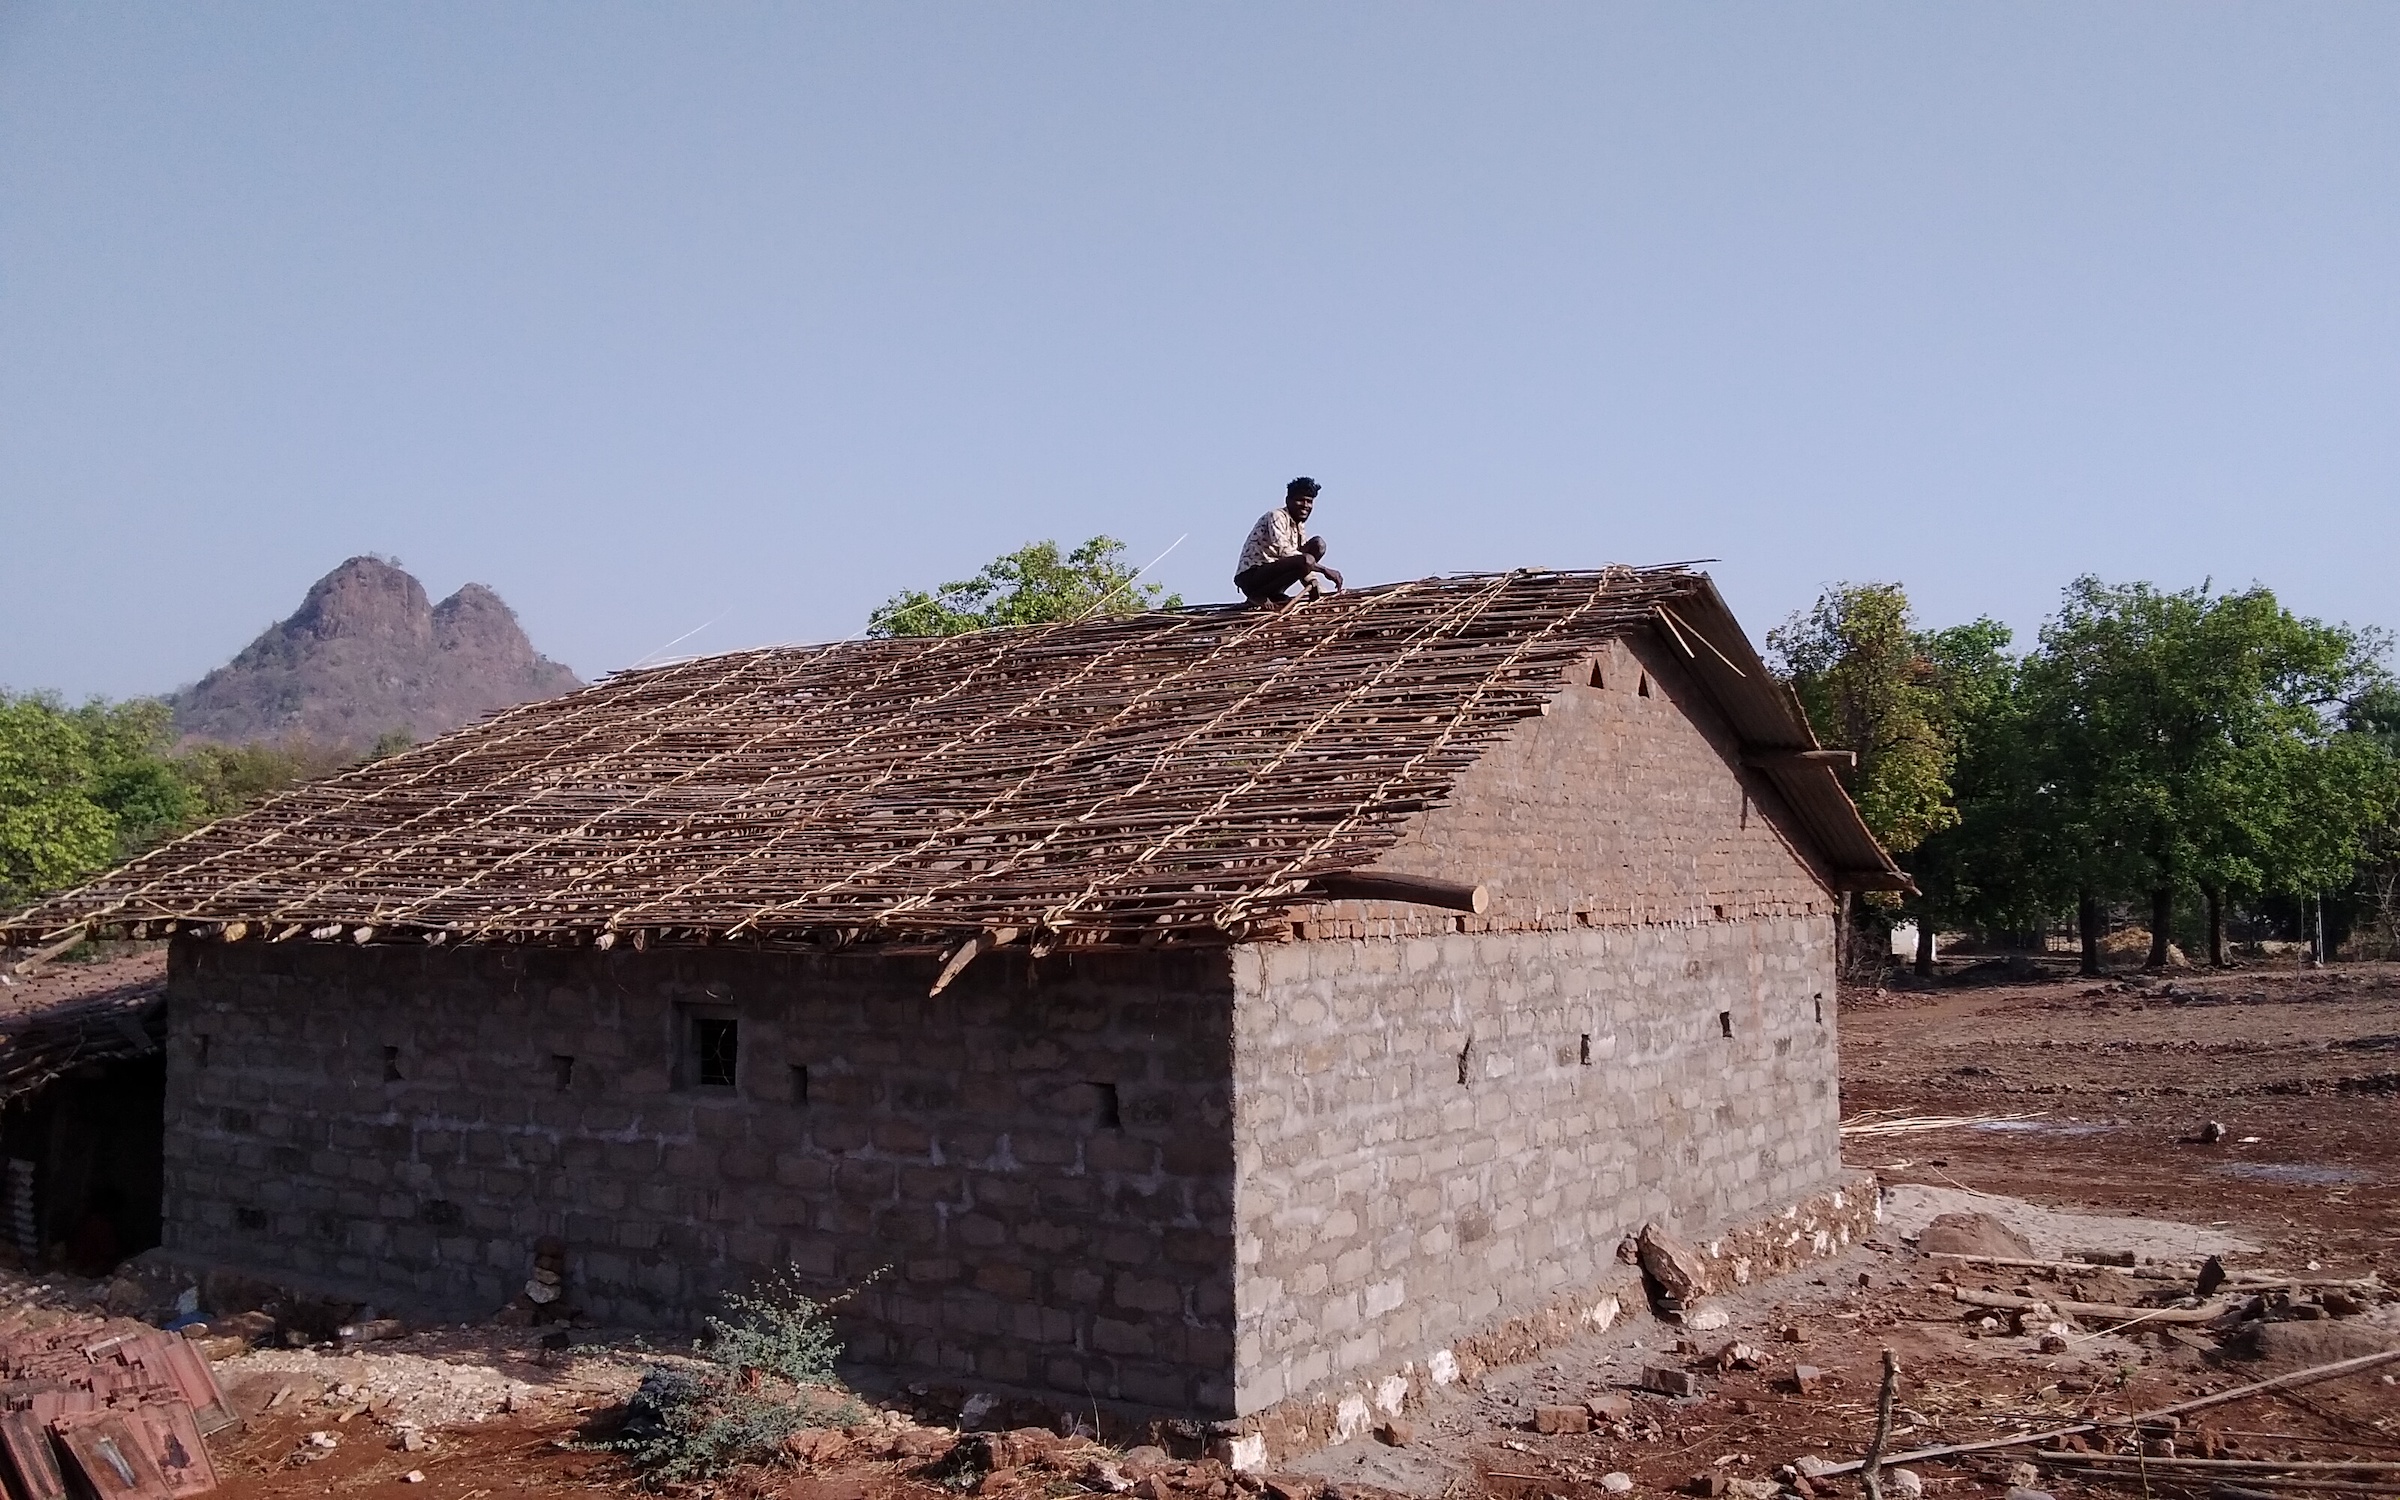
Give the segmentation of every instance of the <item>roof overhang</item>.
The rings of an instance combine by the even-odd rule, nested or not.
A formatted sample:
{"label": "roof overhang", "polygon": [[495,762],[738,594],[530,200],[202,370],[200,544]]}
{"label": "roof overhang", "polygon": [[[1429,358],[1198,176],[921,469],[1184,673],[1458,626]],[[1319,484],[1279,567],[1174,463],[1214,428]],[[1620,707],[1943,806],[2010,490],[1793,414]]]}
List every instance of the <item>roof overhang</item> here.
{"label": "roof overhang", "polygon": [[1684,597],[1657,605],[1658,630],[1713,699],[1741,744],[1744,771],[1764,779],[1790,810],[1829,892],[1885,891],[1915,894],[1918,889],[1867,828],[1838,773],[1855,761],[1853,752],[1827,749],[1820,744],[1795,693],[1761,659],[1710,579],[1701,574],[1698,587]]}

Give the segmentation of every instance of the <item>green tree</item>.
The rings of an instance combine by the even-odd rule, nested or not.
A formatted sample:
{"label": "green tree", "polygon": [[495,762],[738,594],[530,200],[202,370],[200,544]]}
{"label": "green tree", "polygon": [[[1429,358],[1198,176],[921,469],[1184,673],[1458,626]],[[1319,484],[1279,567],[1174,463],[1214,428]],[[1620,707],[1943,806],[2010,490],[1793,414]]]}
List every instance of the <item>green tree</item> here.
{"label": "green tree", "polygon": [[2075,884],[2086,972],[2096,972],[2100,903],[2118,891],[2147,894],[2151,911],[2151,966],[2165,965],[2177,891],[2198,888],[2210,907],[2212,960],[2222,961],[2222,911],[2228,896],[2266,889],[2317,890],[2346,859],[2354,871],[2372,815],[2393,795],[2391,757],[2338,725],[2341,707],[2383,679],[2374,635],[2293,616],[2263,587],[2221,596],[2204,587],[2170,593],[2146,584],[2110,585],[2088,576],[2072,584],[2023,674],[2038,779],[2027,815],[2046,843],[2052,873]]}
{"label": "green tree", "polygon": [[1933,664],[1927,658],[1904,591],[1895,584],[1863,584],[1829,588],[1812,607],[1767,636],[1820,739],[1857,755],[1849,786],[1867,826],[1888,850],[1899,853],[1916,848],[1925,838],[1957,821],[1948,780],[1954,750],[1944,729]]}
{"label": "green tree", "polygon": [[[2386,957],[2400,952],[2400,814],[2387,818],[2367,834],[2362,895],[2371,911]],[[2344,729],[2371,741],[2400,763],[2400,684],[2379,682],[2354,698],[2344,713]]]}
{"label": "green tree", "polygon": [[1036,541],[993,560],[973,577],[944,584],[932,592],[910,589],[890,597],[871,617],[868,634],[878,637],[954,635],[984,629],[1076,620],[1095,615],[1126,615],[1153,608],[1180,608],[1181,596],[1164,593],[1159,585],[1138,583],[1136,571],[1122,563],[1123,543],[1105,536],[1094,536],[1063,558],[1056,541]]}
{"label": "green tree", "polygon": [[208,820],[241,810],[266,796],[354,763],[354,755],[301,743],[233,746],[201,745],[175,753],[170,708],[156,700],[101,701],[68,709],[50,694],[0,695],[0,904],[13,908],[90,876]]}
{"label": "green tree", "polygon": [[0,695],[0,898],[12,905],[77,880],[138,851],[186,824],[196,809],[196,798],[164,754],[170,735],[168,709],[153,699],[110,704],[96,700],[71,710],[49,695]]}
{"label": "green tree", "polygon": [[[1935,673],[1902,588],[1895,584],[1842,584],[1826,590],[1811,609],[1795,615],[1766,638],[1820,740],[1855,753],[1856,760],[1846,779],[1867,829],[1894,855],[1903,855],[1958,821],[1949,780],[1954,756]],[[1869,897],[1870,916],[1855,912],[1844,897],[1842,968],[1848,969],[1853,923],[1862,920],[1880,944],[1895,903],[1889,898]]]}
{"label": "green tree", "polygon": [[97,775],[88,735],[70,712],[45,695],[0,695],[0,901],[12,908],[42,892],[56,888],[105,865],[116,847],[117,822],[95,798]]}
{"label": "green tree", "polygon": [[1948,779],[1955,822],[1934,832],[1900,859],[1920,888],[1904,907],[1918,922],[1917,971],[1931,973],[1934,933],[1939,926],[2021,927],[2039,921],[2045,905],[2039,846],[2030,837],[2022,814],[2028,791],[2018,662],[2009,650],[2013,638],[2007,627],[1987,618],[1918,635],[1916,644],[1933,698],[1935,721],[1952,751]]}
{"label": "green tree", "polygon": [[192,790],[195,821],[228,816],[290,787],[339,771],[354,763],[352,754],[296,739],[277,743],[254,742],[236,746],[197,744],[175,757],[175,774]]}
{"label": "green tree", "polygon": [[92,799],[109,813],[115,825],[115,861],[127,858],[188,827],[200,810],[193,788],[167,756],[173,740],[171,708],[156,699],[136,699],[111,705],[94,699],[72,713],[88,740],[93,771]]}

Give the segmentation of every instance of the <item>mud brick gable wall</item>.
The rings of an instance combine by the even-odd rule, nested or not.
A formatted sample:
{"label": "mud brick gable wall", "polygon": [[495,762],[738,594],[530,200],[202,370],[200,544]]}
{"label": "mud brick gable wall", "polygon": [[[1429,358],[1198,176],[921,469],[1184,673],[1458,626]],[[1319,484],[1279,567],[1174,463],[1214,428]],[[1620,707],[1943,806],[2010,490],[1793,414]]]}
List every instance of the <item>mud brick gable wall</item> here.
{"label": "mud brick gable wall", "polygon": [[[844,1321],[852,1356],[870,1363],[1185,1410],[1228,1410],[1231,1398],[1230,986],[1226,951],[1046,958],[1030,986],[1022,954],[987,955],[937,999],[925,994],[939,960],[717,952],[595,953],[179,944],[173,954],[167,1155],[170,1249],[464,1315],[486,1316],[523,1286],[538,1236],[567,1240],[569,1294],[602,1321],[693,1328],[717,1295],[788,1262],[819,1289],[840,1289],[889,1266]],[[688,1026],[697,1016],[738,1018],[737,1087],[692,1084]]]}

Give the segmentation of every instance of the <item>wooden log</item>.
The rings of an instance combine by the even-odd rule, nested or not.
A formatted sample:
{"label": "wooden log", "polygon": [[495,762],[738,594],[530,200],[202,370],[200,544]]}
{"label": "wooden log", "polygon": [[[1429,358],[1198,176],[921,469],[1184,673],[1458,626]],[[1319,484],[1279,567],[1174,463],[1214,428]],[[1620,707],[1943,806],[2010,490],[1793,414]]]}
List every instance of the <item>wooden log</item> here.
{"label": "wooden log", "polygon": [[[1929,1258],[2008,1269],[2052,1270],[2070,1273],[2087,1273],[2102,1268],[2089,1262],[1977,1255],[1949,1252],[1926,1252]],[[2178,1281],[2188,1281],[2197,1275],[2198,1267],[2172,1267],[2162,1266],[2140,1267],[2117,1266],[2111,1268],[2136,1278]]]}
{"label": "wooden log", "polygon": [[2194,1455],[2165,1458],[2136,1454],[2057,1452],[2045,1451],[2035,1454],[2038,1462],[2116,1464],[2139,1466],[2277,1472],[2329,1472],[2400,1473],[2400,1461],[2367,1460],[2353,1461],[2325,1460],[2214,1459]]}
{"label": "wooden log", "polygon": [[55,959],[85,941],[90,932],[88,926],[79,925],[39,949],[27,957],[15,963],[10,971],[15,974],[27,974]]}
{"label": "wooden log", "polygon": [[[2400,1360],[2400,1348],[2295,1371],[2168,1406],[2109,1421],[2110,1427],[2125,1428],[2226,1404],[2257,1395],[2294,1388],[2373,1369]],[[2064,1427],[1983,1440],[1935,1446],[1888,1457],[1885,1462],[1896,1465],[1957,1455],[2034,1445],[2100,1430],[2101,1423],[2089,1421]],[[1862,1464],[1852,1460],[1820,1472],[1825,1479],[1860,1470]]]}
{"label": "wooden log", "polygon": [[1836,892],[1887,891],[1914,892],[1916,888],[1913,878],[1903,872],[1895,870],[1853,870],[1836,872],[1831,878],[1830,885]]}
{"label": "wooden log", "polygon": [[2196,1324],[2216,1321],[2229,1310],[2229,1304],[2221,1302],[2190,1309],[2174,1308],[2151,1308],[2118,1304],[2087,1303],[2063,1299],[2046,1299],[1960,1287],[1952,1287],[1954,1301],[1972,1306],[2021,1312],[2054,1312],[2076,1317],[2120,1321],[2137,1320],[2156,1323]]}
{"label": "wooden log", "polygon": [[2212,1500],[2239,1500],[2243,1497],[2256,1494],[2278,1494],[2290,1492],[2324,1492],[2369,1496],[2400,1496],[2400,1484],[2339,1481],[2256,1474],[2231,1476],[2211,1487]]}
{"label": "wooden log", "polygon": [[1489,900],[1486,886],[1393,872],[1352,871],[1313,877],[1310,883],[1331,899],[1376,900],[1423,905],[1480,915],[1488,910]]}
{"label": "wooden log", "polygon": [[1743,751],[1742,761],[1745,766],[1757,769],[1789,769],[1820,765],[1856,768],[1856,751],[1846,749],[1817,749],[1773,750],[1755,749]]}
{"label": "wooden log", "polygon": [[1017,928],[1007,927],[981,931],[964,940],[951,951],[928,992],[928,998],[939,995],[964,969],[973,959],[982,953],[1015,940],[1019,933]]}

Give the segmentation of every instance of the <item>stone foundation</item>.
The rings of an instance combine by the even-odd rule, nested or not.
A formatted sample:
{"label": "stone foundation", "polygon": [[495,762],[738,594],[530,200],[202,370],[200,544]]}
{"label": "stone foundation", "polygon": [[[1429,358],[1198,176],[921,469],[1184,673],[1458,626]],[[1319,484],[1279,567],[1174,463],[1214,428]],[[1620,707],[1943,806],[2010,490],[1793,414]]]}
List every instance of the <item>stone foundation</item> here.
{"label": "stone foundation", "polygon": [[[1245,1416],[1219,1429],[1219,1455],[1244,1467],[1258,1468],[1365,1435],[1374,1424],[1422,1406],[1433,1390],[1455,1383],[1473,1385],[1489,1369],[1522,1363],[1575,1339],[1651,1315],[1639,1269],[1613,1260],[1601,1277],[1528,1313],[1491,1323],[1430,1352],[1422,1360],[1407,1360]],[[1723,1286],[1746,1285],[1804,1269],[1821,1260],[1837,1257],[1868,1236],[1881,1218],[1879,1186],[1869,1173],[1852,1173],[1835,1187],[1751,1222],[1720,1228],[1697,1248],[1707,1256]]]}

